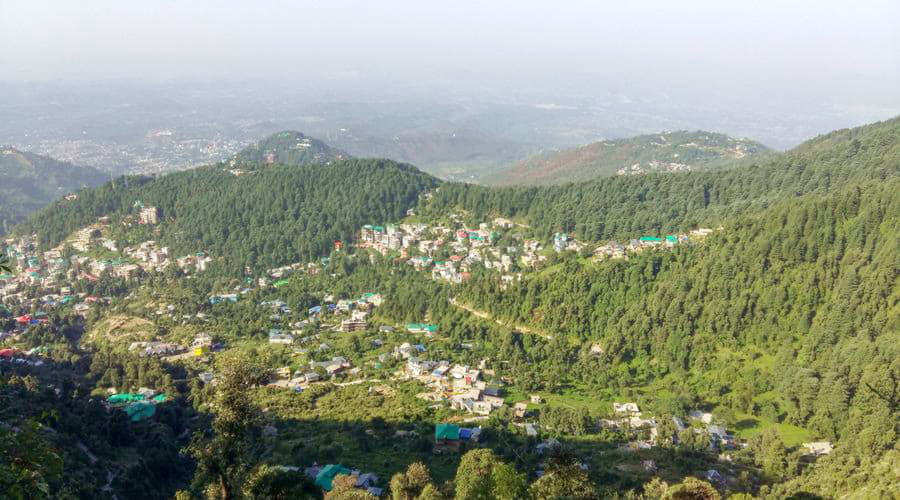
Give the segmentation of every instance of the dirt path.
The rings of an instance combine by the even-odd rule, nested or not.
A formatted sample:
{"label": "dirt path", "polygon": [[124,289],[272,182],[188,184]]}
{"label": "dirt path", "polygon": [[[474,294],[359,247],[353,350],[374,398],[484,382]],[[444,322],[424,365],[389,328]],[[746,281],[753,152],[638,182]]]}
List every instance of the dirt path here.
{"label": "dirt path", "polygon": [[[493,320],[499,325],[529,334],[532,334],[549,340],[553,338],[553,336],[541,331],[536,330],[527,326],[521,325],[511,325],[499,319]],[[478,317],[489,321],[493,319],[490,314],[459,302],[454,297],[449,300],[452,305],[456,307],[464,310]]]}

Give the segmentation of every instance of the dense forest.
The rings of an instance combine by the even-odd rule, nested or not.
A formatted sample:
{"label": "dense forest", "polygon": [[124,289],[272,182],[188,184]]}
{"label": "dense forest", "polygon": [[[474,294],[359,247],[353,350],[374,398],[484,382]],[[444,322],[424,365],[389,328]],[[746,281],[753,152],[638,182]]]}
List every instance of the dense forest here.
{"label": "dense forest", "polygon": [[16,150],[12,148],[0,148],[0,177],[4,181],[0,185],[0,234],[5,233],[15,224],[22,222],[29,215],[56,200],[81,188],[97,186],[109,180],[109,175],[94,168],[74,165],[44,156]]}
{"label": "dense forest", "polygon": [[334,240],[350,240],[361,225],[401,219],[417,201],[420,194],[437,185],[437,180],[409,166],[386,160],[349,159],[326,165],[275,165],[252,174],[236,176],[214,166],[170,174],[158,178],[138,177],[119,178],[99,188],[82,192],[77,200],[58,203],[38,214],[21,227],[21,231],[39,233],[41,246],[54,247],[73,231],[93,222],[100,216],[111,215],[119,219],[135,212],[135,202],[160,208],[162,219],[159,241],[181,254],[206,251],[216,258],[223,257],[235,270],[245,265],[272,267],[298,261],[309,261],[328,254]]}
{"label": "dense forest", "polygon": [[548,187],[491,188],[464,184],[444,184],[431,201],[420,210],[423,214],[438,216],[460,208],[467,211],[473,221],[500,214],[528,224],[546,239],[559,230],[589,241],[628,237],[643,233],[656,234],[723,223],[729,216],[761,210],[780,199],[788,199],[808,193],[824,194],[833,189],[868,180],[882,180],[897,175],[900,170],[900,119],[895,119],[854,129],[840,130],[812,140],[789,152],[757,165],[717,171],[643,175],[599,179],[590,182]]}
{"label": "dense forest", "polygon": [[236,154],[233,160],[234,164],[244,168],[275,163],[285,165],[326,164],[332,161],[349,158],[349,155],[319,140],[295,131],[283,131],[272,135],[255,144],[248,147]]}

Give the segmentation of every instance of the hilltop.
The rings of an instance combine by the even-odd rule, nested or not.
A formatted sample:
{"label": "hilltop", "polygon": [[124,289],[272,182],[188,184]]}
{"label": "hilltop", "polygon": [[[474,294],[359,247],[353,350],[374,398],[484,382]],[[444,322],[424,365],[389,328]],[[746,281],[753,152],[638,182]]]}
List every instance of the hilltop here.
{"label": "hilltop", "polygon": [[12,225],[20,222],[31,213],[44,207],[55,199],[85,187],[97,186],[108,180],[109,175],[91,167],[79,166],[70,163],[59,161],[49,157],[22,151],[9,147],[0,148],[0,209],[0,231],[4,232]]}
{"label": "hilltop", "polygon": [[[302,259],[312,259],[327,252],[334,240],[348,239],[358,226],[372,221],[403,217],[421,194],[437,185],[437,180],[411,166],[387,160],[346,159],[324,164],[274,165],[247,175],[224,171],[218,166],[203,167],[156,177],[124,177],[80,194],[77,200],[59,202],[37,214],[21,226],[20,233],[38,232],[42,247],[56,247],[75,231],[105,216],[124,223],[134,232],[153,230],[154,238],[180,252],[193,252],[204,249],[233,263],[273,266]],[[155,210],[157,222],[143,224],[138,221],[138,207]],[[252,165],[236,164],[237,169],[251,169]]]}
{"label": "hilltop", "polygon": [[283,131],[272,135],[241,151],[229,162],[229,166],[237,166],[250,167],[256,165],[276,164],[291,165],[324,164],[343,159],[351,158],[348,154],[338,149],[334,148],[322,141],[305,135],[296,131]]}
{"label": "hilltop", "polygon": [[624,139],[601,141],[568,150],[543,153],[520,162],[508,169],[488,178],[488,184],[507,185],[536,185],[583,181],[605,176],[645,174],[649,173],[694,171],[741,165],[760,160],[771,154],[770,150],[761,144],[745,139],[738,139],[722,134],[699,131],[676,131],[645,135]]}

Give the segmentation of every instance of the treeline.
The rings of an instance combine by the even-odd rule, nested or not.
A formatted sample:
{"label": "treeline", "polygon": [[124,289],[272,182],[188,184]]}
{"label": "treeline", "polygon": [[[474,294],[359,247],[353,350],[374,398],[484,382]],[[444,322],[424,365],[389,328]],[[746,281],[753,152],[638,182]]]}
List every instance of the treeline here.
{"label": "treeline", "polygon": [[77,200],[59,202],[31,219],[19,229],[20,233],[38,232],[43,248],[55,246],[73,231],[96,221],[97,217],[110,214],[117,221],[126,215],[136,213],[135,202],[160,208],[163,219],[157,239],[179,256],[203,250],[230,263],[232,270],[241,270],[245,264],[254,267],[272,267],[292,262],[313,260],[328,254],[335,239],[350,240],[361,225],[401,219],[425,190],[435,187],[439,181],[409,166],[386,160],[363,160],[351,159],[324,165],[272,166],[253,174],[234,176],[218,167],[205,167],[155,178],[139,177],[120,178],[100,188],[83,191]]}
{"label": "treeline", "polygon": [[548,187],[490,188],[465,184],[446,184],[418,210],[424,215],[438,217],[460,208],[468,213],[473,223],[495,216],[513,217],[528,224],[546,239],[559,230],[569,232],[579,238],[593,241],[611,238],[627,238],[642,234],[659,234],[718,224],[731,216],[763,209],[776,201],[811,193],[824,193],[869,180],[883,180],[900,174],[900,117],[892,120],[854,129],[841,130],[805,143],[794,150],[759,165],[709,172],[694,172],[679,174],[655,174],[598,179],[590,182]]}

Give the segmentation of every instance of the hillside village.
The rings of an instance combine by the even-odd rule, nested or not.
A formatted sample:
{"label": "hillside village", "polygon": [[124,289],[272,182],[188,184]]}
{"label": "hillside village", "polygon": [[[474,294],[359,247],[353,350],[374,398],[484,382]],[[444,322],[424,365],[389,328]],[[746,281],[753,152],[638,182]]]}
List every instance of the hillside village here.
{"label": "hillside village", "polygon": [[[370,391],[395,391],[385,384],[414,383],[420,388],[415,398],[447,417],[435,422],[434,453],[447,454],[479,445],[483,425],[493,414],[509,415],[512,425],[534,441],[536,454],[559,445],[560,433],[542,425],[543,396],[537,393],[520,399],[513,380],[501,373],[496,362],[484,358],[472,364],[451,357],[432,354],[441,338],[441,325],[426,321],[405,324],[385,323],[376,313],[386,298],[375,289],[350,298],[328,293],[305,311],[294,311],[279,293],[295,280],[312,279],[328,271],[329,257],[316,261],[275,267],[235,288],[207,296],[209,311],[179,316],[177,304],[158,304],[147,317],[185,324],[210,324],[219,312],[266,291],[256,308],[270,322],[263,341],[273,349],[288,349],[291,363],[271,366],[273,377],[267,387],[300,394],[322,385],[372,384]],[[571,251],[597,263],[699,243],[715,231],[704,227],[684,234],[637,236],[626,243],[611,241],[594,246],[563,233],[556,233],[550,241],[527,238],[528,228],[501,217],[469,227],[458,214],[441,223],[407,222],[362,226],[355,242],[334,241],[334,252],[373,252],[418,272],[421,277],[458,286],[477,272],[497,273],[505,287],[543,269],[552,255]],[[48,311],[69,306],[83,319],[95,309],[107,308],[122,299],[74,291],[110,278],[130,281],[176,269],[186,278],[205,271],[214,258],[199,248],[195,254],[176,258],[152,239],[125,246],[107,236],[115,223],[106,217],[78,231],[58,247],[40,252],[32,238],[7,239],[6,252],[19,272],[0,276],[4,306],[16,317],[15,327],[0,334],[6,347],[0,352],[4,362],[39,363],[41,348],[22,351],[12,347],[28,328],[48,322]],[[724,484],[734,480],[728,471],[729,451],[745,446],[708,412],[697,411],[672,419],[672,435],[660,435],[658,421],[633,402],[615,402],[588,426],[588,432],[618,432],[623,452],[649,450],[666,440],[675,444],[685,431],[708,437],[709,450],[721,450],[722,467],[708,469],[704,475],[712,484]],[[196,378],[204,384],[215,384],[216,377],[209,360],[231,347],[227,341],[202,331],[182,342],[149,337],[127,343],[127,350],[138,355],[196,367]],[[154,416],[156,405],[164,404],[169,397],[151,388],[137,387],[125,392],[105,390],[109,411],[123,410],[135,422]],[[327,492],[335,474],[350,474],[358,478],[358,486],[377,496],[385,490],[377,475],[348,469],[341,464],[313,465],[305,467],[305,473]],[[344,335],[362,334],[371,340],[365,355],[356,359],[335,353],[333,346]],[[136,204],[136,213],[117,223],[152,227],[164,222],[157,209]],[[830,453],[831,443],[807,443],[811,456]],[[644,471],[656,471],[654,460],[642,461]],[[473,346],[462,344],[463,352]]]}

